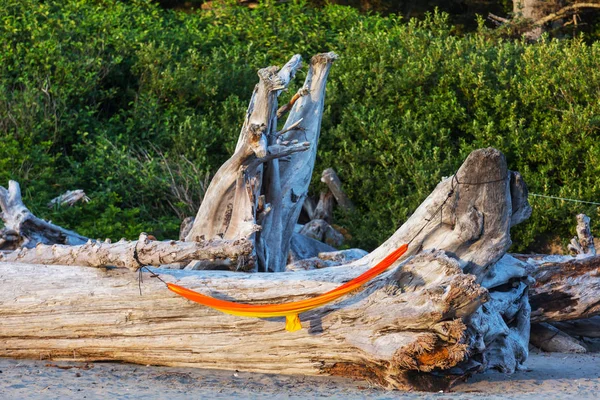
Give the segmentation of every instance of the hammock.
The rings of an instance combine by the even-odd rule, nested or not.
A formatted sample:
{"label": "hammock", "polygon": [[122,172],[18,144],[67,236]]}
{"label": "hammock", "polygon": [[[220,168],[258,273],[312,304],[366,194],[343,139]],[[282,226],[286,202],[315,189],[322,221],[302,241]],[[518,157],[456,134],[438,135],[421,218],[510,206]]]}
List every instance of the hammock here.
{"label": "hammock", "polygon": [[382,273],[407,251],[408,245],[404,244],[386,257],[371,269],[335,289],[310,299],[280,304],[272,304],[258,305],[239,303],[217,299],[171,283],[167,283],[168,289],[181,296],[193,301],[225,313],[238,316],[265,318],[286,316],[286,330],[292,332],[302,328],[298,314],[321,306],[331,302],[352,291],[357,289],[373,278]]}

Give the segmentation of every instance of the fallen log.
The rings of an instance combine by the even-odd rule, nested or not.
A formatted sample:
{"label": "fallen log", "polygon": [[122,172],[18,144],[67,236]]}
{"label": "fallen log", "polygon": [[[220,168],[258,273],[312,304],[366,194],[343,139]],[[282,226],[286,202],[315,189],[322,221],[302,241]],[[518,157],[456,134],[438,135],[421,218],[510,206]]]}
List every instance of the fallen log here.
{"label": "fallen log", "polygon": [[549,322],[588,318],[600,314],[600,257],[594,256],[588,258],[563,261],[562,257],[556,262],[549,257],[539,260],[541,264],[536,265],[532,273],[536,283],[531,287],[530,300],[532,311],[531,322]]}
{"label": "fallen log", "polygon": [[585,353],[586,349],[582,343],[555,327],[546,323],[542,323],[538,324],[532,324],[531,328],[530,339],[531,344],[547,352],[572,353]]}
{"label": "fallen log", "polygon": [[590,230],[588,217],[580,213],[577,217],[577,236],[570,241],[569,249],[576,255],[515,255],[516,258],[526,263],[525,267],[536,281],[530,291],[530,301],[532,309],[531,322],[553,322],[588,318],[600,314],[600,257],[596,256],[593,237]]}
{"label": "fallen log", "polygon": [[368,379],[389,388],[440,390],[459,376],[491,368],[512,372],[526,360],[529,327],[528,278],[519,268],[508,269],[501,260],[510,245],[509,227],[520,220],[512,211],[527,208],[526,199],[514,196],[518,174],[508,171],[502,154],[492,148],[473,152],[453,177],[443,180],[398,231],[375,251],[360,259],[337,267],[277,274],[246,274],[216,271],[153,270],[163,279],[218,298],[258,304],[290,302],[320,295],[361,274],[405,242],[410,248],[402,259],[355,294],[300,315],[304,329],[291,333],[285,331],[282,319],[258,319],[229,316],[187,301],[170,292],[157,279],[145,279],[141,298],[135,275],[120,269],[100,269],[66,266],[0,263],[0,280],[6,289],[0,292],[0,356],[82,360],[119,360],[147,364],[173,365],[298,374],[336,374]]}
{"label": "fallen log", "polygon": [[595,316],[590,318],[568,321],[557,322],[553,322],[552,325],[564,332],[572,336],[577,337],[600,338],[600,316]]}
{"label": "fallen log", "polygon": [[[458,318],[485,300],[486,292],[474,282],[474,278],[464,275],[455,261],[439,252],[419,256],[405,267],[425,273],[422,281],[405,282],[403,294],[387,286],[407,277],[399,271],[391,272],[357,296],[302,315],[304,330],[294,333],[285,332],[282,319],[248,319],[225,315],[175,297],[157,280],[145,279],[142,296],[138,296],[138,283],[133,275],[119,270],[102,270],[77,267],[3,264],[2,279],[11,282],[10,289],[1,295],[0,355],[10,357],[82,360],[121,360],[145,364],[234,369],[276,373],[313,374],[327,373],[345,375],[350,372],[386,386],[407,389],[412,388],[407,371],[429,371],[454,365],[466,356],[467,348],[464,342],[465,326]],[[327,275],[310,273],[243,275],[214,271],[206,272],[201,276],[170,270],[160,276],[198,290],[216,292],[221,296],[258,302],[299,299],[332,289],[356,273],[350,267],[341,272],[332,267]],[[32,274],[38,278],[30,283]]]}

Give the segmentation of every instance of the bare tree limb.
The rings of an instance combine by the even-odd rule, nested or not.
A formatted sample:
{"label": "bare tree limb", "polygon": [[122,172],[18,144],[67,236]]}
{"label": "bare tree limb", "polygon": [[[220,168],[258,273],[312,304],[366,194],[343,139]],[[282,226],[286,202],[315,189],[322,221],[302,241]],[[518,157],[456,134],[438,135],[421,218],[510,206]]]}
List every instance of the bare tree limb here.
{"label": "bare tree limb", "polygon": [[541,26],[545,24],[559,19],[564,18],[583,9],[600,9],[600,3],[576,3],[564,7],[558,11],[550,14],[544,17],[537,20],[532,23],[536,26]]}
{"label": "bare tree limb", "polygon": [[201,259],[228,259],[236,260],[241,257],[248,256],[252,250],[252,244],[247,239],[231,240],[210,240],[190,242],[166,241],[159,241],[149,240],[147,235],[142,233],[138,241],[128,241],[122,240],[116,243],[92,241],[82,245],[49,245],[39,244],[33,249],[23,248],[9,253],[0,253],[0,262],[7,262],[31,264],[62,265],[74,265],[101,268],[110,266],[126,268],[136,272],[142,265],[154,265],[169,264]]}

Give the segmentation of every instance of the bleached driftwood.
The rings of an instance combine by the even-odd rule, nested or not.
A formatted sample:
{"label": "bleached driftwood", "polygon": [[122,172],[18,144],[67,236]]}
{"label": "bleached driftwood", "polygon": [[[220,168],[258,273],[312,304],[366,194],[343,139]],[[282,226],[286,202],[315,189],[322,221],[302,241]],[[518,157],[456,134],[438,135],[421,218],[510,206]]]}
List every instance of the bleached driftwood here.
{"label": "bleached driftwood", "polygon": [[185,300],[171,293],[158,280],[146,279],[142,298],[138,294],[138,283],[133,275],[124,271],[62,266],[0,263],[0,279],[7,290],[0,291],[0,356],[87,360],[121,360],[140,363],[235,369],[265,372],[309,374],[337,374],[368,379],[388,387],[407,389],[443,389],[452,380],[469,372],[493,367],[505,371],[515,371],[527,357],[529,310],[527,298],[528,279],[518,268],[506,270],[502,259],[510,244],[509,230],[514,217],[512,189],[515,174],[508,171],[503,155],[493,148],[473,152],[454,176],[443,181],[391,238],[370,254],[349,264],[317,270],[274,274],[237,274],[232,272],[159,270],[162,278],[220,298],[257,303],[279,303],[312,297],[332,289],[365,271],[403,243],[409,243],[409,251],[397,264],[369,283],[365,289],[336,302],[300,315],[305,329],[294,333],[286,332],[281,319],[252,319],[230,316]]}
{"label": "bleached driftwood", "polygon": [[81,188],[76,190],[70,191],[70,190],[53,199],[48,203],[48,207],[52,208],[56,206],[72,206],[79,201],[86,203],[90,201],[90,199]]}
{"label": "bleached driftwood", "polygon": [[[283,271],[286,265],[292,235],[304,202],[313,170],[320,130],[327,78],[332,62],[338,57],[331,52],[314,56],[311,60],[305,83],[287,107],[278,110],[277,97],[286,88],[300,66],[300,56],[296,55],[281,69],[270,67],[259,71],[260,80],[253,93],[234,155],[219,170],[210,184],[191,230],[186,238],[187,241],[220,236],[227,239],[247,237],[254,242],[258,271]],[[289,111],[289,115],[282,130],[277,132],[277,119]]]}
{"label": "bleached driftwood", "polygon": [[64,245],[49,245],[39,244],[33,248],[23,248],[10,252],[0,253],[0,262],[23,263],[32,264],[39,263],[53,265],[74,265],[100,268],[112,266],[126,268],[136,272],[141,266],[179,263],[199,259],[222,259],[235,260],[251,255],[252,245],[247,239],[229,240],[214,239],[191,242],[163,241],[148,240],[148,235],[142,233],[138,241],[130,241],[122,240],[116,243],[97,241],[93,242],[89,240],[86,244],[70,246]]}
{"label": "bleached driftwood", "polygon": [[340,207],[346,210],[351,210],[355,208],[351,201],[345,193],[342,188],[341,182],[337,174],[333,168],[328,168],[323,171],[321,178],[321,182],[325,183],[335,198],[337,202]]}
{"label": "bleached driftwood", "polygon": [[18,242],[18,247],[33,247],[39,243],[48,244],[57,244],[76,245],[85,244],[89,239],[69,230],[63,228],[41,219],[32,214],[22,201],[21,190],[19,184],[15,181],[11,180],[7,189],[0,185],[0,201],[1,217],[4,223],[5,227],[17,233],[20,238]]}
{"label": "bleached driftwood", "polygon": [[19,184],[15,181],[10,181],[8,190],[0,186],[0,206],[2,210],[2,218],[6,227],[0,239],[0,249],[9,244],[8,251],[0,252],[0,262],[39,263],[58,265],[75,265],[97,267],[124,267],[134,271],[142,265],[156,265],[186,262],[196,259],[219,260],[227,259],[234,269],[239,265],[252,266],[251,254],[253,250],[252,243],[245,238],[226,240],[218,239],[193,242],[170,241],[162,242],[148,239],[148,235],[142,234],[138,241],[121,241],[114,243],[107,241],[92,240],[36,217],[23,203]]}
{"label": "bleached driftwood", "polygon": [[347,264],[353,261],[358,260],[368,254],[365,250],[353,248],[355,249],[340,250],[338,251],[320,253],[315,257],[303,259],[290,263],[286,267],[286,272],[295,271],[299,271],[317,269]]}
{"label": "bleached driftwood", "polygon": [[[121,360],[145,364],[234,369],[273,373],[356,375],[390,387],[409,389],[415,387],[410,374],[453,366],[466,356],[465,327],[460,318],[485,300],[486,291],[475,283],[474,278],[462,273],[456,261],[437,252],[420,255],[405,266],[409,274],[419,274],[420,280],[414,280],[400,270],[388,274],[370,285],[368,289],[343,301],[302,315],[304,329],[293,333],[285,332],[283,319],[249,319],[225,315],[174,296],[159,281],[144,278],[143,297],[138,295],[138,283],[133,275],[117,270],[107,271],[74,267],[8,264],[2,266],[2,278],[12,283],[0,296],[0,310],[3,320],[0,330],[0,356],[79,360]],[[241,275],[228,272],[208,271],[200,275],[170,270],[161,277],[220,297],[262,302],[300,299],[330,290],[357,273],[353,268],[330,268],[324,275],[319,271],[299,272],[291,274],[261,274]],[[403,289],[396,287],[398,280],[403,281]],[[53,304],[50,313],[47,304]]]}
{"label": "bleached driftwood", "polygon": [[322,191],[318,202],[311,217],[312,220],[317,219],[321,219],[327,221],[329,224],[332,220],[333,216],[333,208],[335,199],[331,191]]}
{"label": "bleached driftwood", "polygon": [[596,256],[596,250],[594,244],[594,239],[591,233],[590,224],[590,218],[584,214],[577,214],[577,226],[576,228],[577,236],[573,238],[568,246],[568,249],[577,255],[581,255],[585,257]]}

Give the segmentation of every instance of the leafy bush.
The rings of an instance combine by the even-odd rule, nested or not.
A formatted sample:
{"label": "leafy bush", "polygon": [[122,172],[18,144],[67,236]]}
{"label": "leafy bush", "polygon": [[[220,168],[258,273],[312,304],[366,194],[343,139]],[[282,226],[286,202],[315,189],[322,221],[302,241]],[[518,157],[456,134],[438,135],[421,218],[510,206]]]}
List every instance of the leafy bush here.
{"label": "leafy bush", "polygon": [[[176,237],[179,220],[197,206],[205,188],[205,176],[214,172],[233,150],[256,77],[256,70],[267,65],[281,65],[295,52],[307,58],[321,51],[335,51],[342,56],[331,71],[316,174],[326,167],[335,167],[358,210],[354,215],[337,215],[338,223],[349,229],[354,238],[352,245],[371,249],[387,237],[403,222],[443,176],[450,175],[473,149],[492,146],[504,151],[511,169],[521,171],[532,192],[593,201],[600,197],[600,186],[597,182],[600,154],[597,139],[600,127],[600,46],[579,40],[545,40],[537,44],[495,39],[484,29],[462,36],[454,35],[445,15],[433,14],[421,21],[403,21],[397,16],[364,15],[349,7],[329,6],[315,10],[300,0],[276,6],[269,0],[254,10],[231,6],[195,13],[166,12],[149,1],[83,0],[0,0],[3,11],[0,22],[0,183],[14,178],[22,183],[26,201],[37,214],[93,237],[135,237],[142,229],[159,237]],[[543,235],[571,236],[576,212],[591,214],[595,229],[600,227],[598,208],[531,197],[534,215],[516,231],[514,241],[520,251]],[[48,209],[45,204],[66,189],[83,188],[93,201],[70,209]],[[296,78],[295,87],[301,84],[305,71]],[[312,186],[318,190],[317,175]]]}

